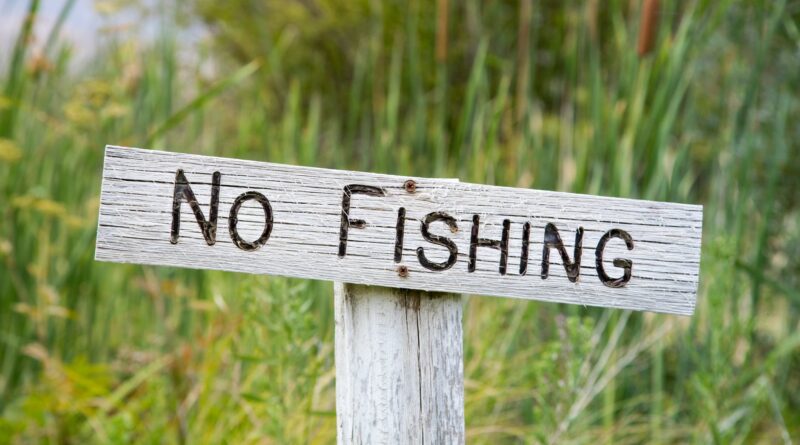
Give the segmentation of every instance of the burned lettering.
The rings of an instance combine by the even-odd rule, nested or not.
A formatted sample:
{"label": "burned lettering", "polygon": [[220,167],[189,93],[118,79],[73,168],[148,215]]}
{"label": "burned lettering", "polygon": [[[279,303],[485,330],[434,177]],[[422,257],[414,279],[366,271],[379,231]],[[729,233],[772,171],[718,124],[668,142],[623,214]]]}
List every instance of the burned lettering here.
{"label": "burned lettering", "polygon": [[[248,191],[238,196],[235,200],[231,208],[229,216],[229,233],[233,242],[239,249],[247,251],[253,251],[258,249],[264,245],[269,239],[273,225],[273,215],[271,205],[269,201],[263,194],[253,191]],[[242,204],[249,200],[254,200],[261,204],[264,214],[264,228],[259,238],[252,242],[248,242],[242,239],[237,230],[238,221],[238,214]]]}
{"label": "burned lettering", "polygon": [[429,231],[429,225],[436,221],[443,221],[454,232],[458,230],[455,218],[443,212],[431,212],[421,222],[421,233],[424,239],[434,244],[446,247],[450,253],[446,261],[440,262],[432,262],[426,258],[423,247],[417,247],[417,253],[418,259],[421,265],[426,268],[433,271],[443,271],[449,269],[456,263],[458,250],[456,244],[450,239],[446,237],[432,234]]}
{"label": "burned lettering", "polygon": [[611,229],[602,236],[596,248],[596,269],[598,276],[603,284],[609,287],[616,288],[624,287],[630,281],[632,274],[632,261],[628,259],[616,258],[613,261],[614,266],[623,269],[623,276],[618,278],[611,278],[606,272],[603,263],[603,255],[605,247],[608,241],[613,238],[619,238],[623,240],[628,250],[633,250],[634,246],[633,240],[629,233],[620,229]]}
{"label": "burned lettering", "polygon": [[351,199],[353,194],[362,194],[370,196],[384,196],[385,192],[383,188],[357,184],[352,184],[344,187],[343,191],[341,209],[341,217],[338,256],[342,258],[346,255],[347,243],[349,231],[349,227],[362,228],[366,227],[366,222],[362,219],[353,219],[349,217],[351,206]]}
{"label": "burned lettering", "polygon": [[219,171],[212,174],[212,181],[210,205],[209,219],[207,221],[198,203],[195,195],[182,169],[178,169],[176,173],[173,195],[172,208],[172,218],[170,240],[171,244],[177,244],[179,239],[181,206],[183,200],[187,201],[196,219],[205,240],[209,246],[214,245],[216,241],[216,235],[219,201],[219,193],[221,181],[221,175]]}
{"label": "burned lettering", "polygon": [[555,248],[559,253],[569,281],[574,283],[578,281],[580,274],[580,267],[582,248],[582,244],[584,231],[582,227],[579,227],[576,232],[574,251],[574,262],[570,260],[569,256],[557,229],[554,224],[548,223],[545,228],[544,241],[541,268],[541,279],[547,279],[549,275],[549,256],[551,248]]}

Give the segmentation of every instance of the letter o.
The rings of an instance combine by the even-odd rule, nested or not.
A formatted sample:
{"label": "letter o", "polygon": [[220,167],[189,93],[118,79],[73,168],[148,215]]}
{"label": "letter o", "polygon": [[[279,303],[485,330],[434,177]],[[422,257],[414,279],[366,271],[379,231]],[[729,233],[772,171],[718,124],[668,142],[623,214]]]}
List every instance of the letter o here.
{"label": "letter o", "polygon": [[[258,249],[266,243],[270,236],[273,224],[273,215],[271,206],[269,201],[263,194],[253,191],[248,191],[238,196],[235,200],[231,208],[229,216],[229,231],[232,241],[239,249],[247,251],[253,251]],[[256,240],[252,242],[245,241],[238,233],[237,227],[238,223],[238,213],[243,203],[249,200],[254,200],[261,204],[265,215],[265,223],[261,236]]]}

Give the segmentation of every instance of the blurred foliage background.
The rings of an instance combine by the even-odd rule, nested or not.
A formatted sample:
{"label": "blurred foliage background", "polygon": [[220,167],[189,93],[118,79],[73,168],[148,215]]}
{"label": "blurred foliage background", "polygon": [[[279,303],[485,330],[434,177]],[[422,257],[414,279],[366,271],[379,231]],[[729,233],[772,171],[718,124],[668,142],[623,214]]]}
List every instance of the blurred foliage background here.
{"label": "blurred foliage background", "polygon": [[469,296],[464,315],[467,442],[472,443],[790,443],[800,440],[800,158],[798,154],[800,97],[800,2],[779,0],[437,1],[295,0],[98,1],[95,6],[104,17],[126,16],[131,23],[98,31],[96,51],[78,64],[75,48],[60,32],[76,1],[66,0],[52,29],[35,27],[40,0],[24,0],[27,10],[17,40],[0,42],[0,427],[0,444],[168,443],[333,443],[335,438],[332,287],[329,283],[225,273],[95,263],[93,250],[103,146],[110,143],[259,160],[424,176],[456,176],[471,182],[705,204],[701,283],[696,314],[689,318]]}

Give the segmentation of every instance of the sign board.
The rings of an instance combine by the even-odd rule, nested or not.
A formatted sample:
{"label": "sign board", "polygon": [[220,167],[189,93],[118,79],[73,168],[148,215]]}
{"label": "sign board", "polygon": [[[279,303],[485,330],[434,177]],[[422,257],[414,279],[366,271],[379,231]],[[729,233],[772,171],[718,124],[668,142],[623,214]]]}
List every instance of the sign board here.
{"label": "sign board", "polygon": [[332,170],[110,146],[106,148],[96,250],[97,260],[270,274],[420,290],[489,295],[689,315],[694,311],[698,281],[702,224],[702,206],[593,196],[463,183],[457,181]]}

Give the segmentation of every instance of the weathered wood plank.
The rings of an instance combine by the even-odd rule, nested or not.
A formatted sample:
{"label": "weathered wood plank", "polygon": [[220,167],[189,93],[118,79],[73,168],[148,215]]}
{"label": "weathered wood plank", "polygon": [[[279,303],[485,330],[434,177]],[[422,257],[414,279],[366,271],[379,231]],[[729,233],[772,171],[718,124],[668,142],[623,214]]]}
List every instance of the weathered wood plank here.
{"label": "weathered wood plank", "polygon": [[463,362],[462,353],[461,296],[391,288],[335,283],[335,323],[337,440],[340,444],[464,444]]}
{"label": "weathered wood plank", "polygon": [[[109,146],[106,150],[96,252],[97,260],[191,267],[289,276],[434,291],[493,295],[588,305],[683,314],[693,313],[698,282],[702,221],[702,206],[603,197],[462,183],[451,181],[303,167]],[[252,190],[268,199],[272,212],[272,227],[266,244],[254,251],[241,250],[229,235],[230,209],[238,196]],[[218,226],[214,246],[209,246],[186,199],[180,199],[180,230],[177,245],[170,242],[177,169],[182,170],[205,218],[209,219],[214,171],[220,173]],[[583,228],[582,254],[577,281],[570,281],[558,250],[550,247],[548,279],[541,279],[545,234],[548,223],[557,229],[570,262],[574,262],[576,231]],[[242,203],[236,223],[237,233],[245,243],[257,240],[265,228],[265,211],[254,199]],[[633,250],[628,250],[622,238],[610,238],[602,251],[602,266],[610,279],[623,277],[623,269],[614,265],[615,257],[631,261],[631,278],[621,287],[610,287],[601,280],[595,253],[602,237],[614,229],[630,234]],[[348,224],[345,256],[339,256],[344,186],[355,184],[377,187],[385,194],[377,197],[353,191],[347,219],[365,220],[365,227]],[[454,231],[441,218],[428,223],[429,236],[447,237],[455,246],[454,264],[444,271],[430,270],[430,263],[445,263],[450,257],[449,246],[429,242],[422,235],[422,221],[435,211],[453,217]],[[505,219],[509,225],[506,248],[476,246],[473,272],[469,270],[472,239],[502,240]],[[400,262],[395,262],[399,210],[404,210]],[[499,273],[503,249],[508,253],[505,274]],[[409,179],[416,181],[413,194],[403,185]],[[530,224],[525,262],[525,224]],[[417,256],[420,246],[428,263],[426,267]]]}

